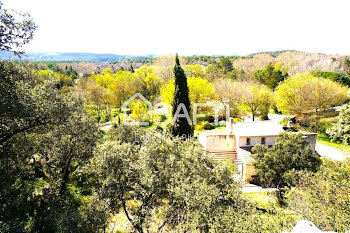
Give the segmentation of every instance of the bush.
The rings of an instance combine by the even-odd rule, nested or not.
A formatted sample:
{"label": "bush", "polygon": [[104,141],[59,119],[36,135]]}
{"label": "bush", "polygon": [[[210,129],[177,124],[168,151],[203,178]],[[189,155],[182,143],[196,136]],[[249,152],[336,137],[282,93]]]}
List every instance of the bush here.
{"label": "bush", "polygon": [[274,145],[270,148],[260,145],[255,146],[252,151],[254,160],[253,163],[256,173],[265,186],[281,188],[284,187],[290,187],[293,185],[292,178],[295,171],[307,170],[313,172],[317,171],[321,163],[321,161],[318,154],[313,154],[308,144],[302,134],[288,133],[284,133],[279,135]]}
{"label": "bush", "polygon": [[342,162],[336,162],[325,160],[319,171],[315,173],[304,172],[299,175],[296,180],[296,189],[287,194],[288,202],[288,208],[301,214],[307,219],[315,223],[321,230],[326,231],[347,232],[350,228],[350,175],[350,161]]}
{"label": "bush", "polygon": [[287,126],[290,119],[289,117],[284,117],[279,123],[283,125],[283,126]]}
{"label": "bush", "polygon": [[113,117],[117,116],[120,112],[119,113],[119,109],[112,109],[111,113],[112,117]]}
{"label": "bush", "polygon": [[210,123],[206,121],[203,121],[201,122],[195,126],[195,130],[199,131],[206,130],[210,130],[215,129],[215,124]]}
{"label": "bush", "polygon": [[331,128],[326,130],[326,132],[330,137],[333,141],[340,141],[344,143],[345,145],[349,145],[350,143],[350,104],[347,104],[341,111],[339,115],[339,119],[337,123]]}
{"label": "bush", "polygon": [[205,123],[203,128],[205,129],[203,130],[210,130],[215,129],[215,124],[212,124],[208,122]]}
{"label": "bush", "polygon": [[328,129],[332,128],[332,127],[337,121],[337,119],[335,118],[324,118],[322,119],[321,119],[318,125],[318,132],[325,133]]}
{"label": "bush", "polygon": [[298,118],[297,120],[297,124],[298,122],[300,126],[305,127],[309,127],[310,125],[310,120],[311,119],[307,118],[301,117],[303,118]]}

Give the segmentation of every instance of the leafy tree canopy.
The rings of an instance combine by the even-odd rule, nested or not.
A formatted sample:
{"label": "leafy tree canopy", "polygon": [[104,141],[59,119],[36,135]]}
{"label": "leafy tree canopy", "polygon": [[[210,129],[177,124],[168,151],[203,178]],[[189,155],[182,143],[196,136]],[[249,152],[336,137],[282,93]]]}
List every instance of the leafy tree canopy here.
{"label": "leafy tree canopy", "polygon": [[68,231],[85,232],[90,232],[88,224],[84,224],[84,214],[78,210],[83,204],[80,199],[73,195],[70,186],[77,177],[77,170],[91,157],[98,135],[97,127],[85,112],[82,101],[62,92],[58,87],[59,80],[51,76],[41,76],[24,65],[8,62],[0,62],[0,89],[1,93],[0,136],[0,213],[1,219],[0,232],[22,232],[26,231],[37,232],[64,232]]}
{"label": "leafy tree canopy", "polygon": [[[188,82],[189,96],[191,103],[203,103],[214,98],[215,96],[215,89],[212,83],[200,77],[191,77],[187,79]],[[174,80],[171,80],[169,83],[162,87],[161,92],[162,101],[169,104],[173,101],[174,95],[175,86],[174,84]]]}
{"label": "leafy tree canopy", "polygon": [[270,63],[269,65],[264,68],[255,71],[254,75],[257,80],[262,83],[273,89],[282,81],[289,76],[288,75],[286,68],[281,64],[283,63],[279,62],[275,64]]}
{"label": "leafy tree canopy", "polygon": [[151,130],[147,130],[136,127],[119,127],[110,133],[98,147],[90,165],[87,170],[96,172],[97,183],[96,190],[102,199],[108,200],[110,213],[119,213],[120,207],[126,215],[134,230],[138,232],[150,231],[155,232],[165,228],[165,232],[175,230],[177,231],[189,231],[200,230],[206,233],[219,228],[226,215],[231,217],[230,224],[235,224],[241,216],[248,214],[251,207],[240,195],[239,184],[233,180],[230,165],[217,165],[203,155],[201,146],[193,140],[184,141],[174,138],[170,135]]}
{"label": "leafy tree canopy", "polygon": [[287,195],[288,199],[288,208],[299,213],[307,219],[311,221],[323,231],[345,232],[349,230],[350,222],[350,211],[349,207],[350,197],[350,161],[339,162],[324,160],[320,170],[316,173],[304,172],[295,178],[296,188]]}
{"label": "leafy tree canopy", "polygon": [[269,111],[270,105],[272,103],[273,97],[272,91],[266,86],[262,84],[256,83],[245,83],[245,84],[240,91],[242,94],[242,103],[246,106],[247,106],[250,111],[252,115],[252,120],[254,121],[256,116],[261,116],[259,117],[265,120],[267,119],[267,115]]}
{"label": "leafy tree canopy", "polygon": [[4,8],[2,2],[0,2],[0,20],[1,24],[0,31],[0,51],[10,51],[16,54],[21,54],[24,52],[19,50],[23,45],[27,43],[32,39],[36,26],[30,17],[29,14],[25,13],[12,12]]}
{"label": "leafy tree canopy", "polygon": [[333,128],[328,129],[326,132],[330,137],[333,141],[340,141],[349,146],[350,142],[350,104],[348,104],[343,107],[338,117],[338,122],[331,127]]}
{"label": "leafy tree canopy", "polygon": [[252,151],[254,160],[253,164],[256,172],[262,182],[267,186],[280,188],[285,186],[289,187],[293,185],[292,180],[294,172],[305,170],[315,172],[319,169],[321,162],[319,155],[312,152],[307,142],[302,134],[284,133],[279,135],[274,145],[270,148],[266,146],[260,145],[255,146]]}
{"label": "leafy tree canopy", "polygon": [[348,89],[340,84],[328,79],[317,77],[309,73],[301,73],[294,75],[282,82],[277,88],[275,94],[275,100],[278,110],[286,114],[314,112],[319,115],[323,111],[331,107],[341,105],[348,99]]}

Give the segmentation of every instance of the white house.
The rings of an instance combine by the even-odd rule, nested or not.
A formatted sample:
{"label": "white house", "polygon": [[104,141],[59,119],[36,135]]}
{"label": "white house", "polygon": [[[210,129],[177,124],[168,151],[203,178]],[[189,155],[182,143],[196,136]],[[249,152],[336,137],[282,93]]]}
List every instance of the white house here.
{"label": "white house", "polygon": [[[283,126],[271,121],[243,122],[237,123],[233,123],[232,118],[226,128],[226,132],[220,133],[203,133],[199,134],[198,139],[205,149],[206,153],[210,153],[213,160],[233,160],[237,167],[237,172],[243,180],[251,180],[254,173],[254,168],[252,165],[251,149],[258,144],[265,145],[270,147],[274,145],[276,139],[280,133],[284,132]],[[313,133],[304,133],[305,136],[313,152],[315,152],[316,139],[317,135]]]}

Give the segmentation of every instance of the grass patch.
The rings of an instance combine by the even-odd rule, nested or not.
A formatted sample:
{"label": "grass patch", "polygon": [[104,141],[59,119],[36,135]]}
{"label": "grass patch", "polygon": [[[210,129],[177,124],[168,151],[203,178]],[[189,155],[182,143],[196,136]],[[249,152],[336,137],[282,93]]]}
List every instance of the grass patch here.
{"label": "grass patch", "polygon": [[317,142],[319,142],[328,146],[329,146],[342,150],[349,152],[350,152],[350,145],[344,145],[342,142],[338,141],[332,142],[330,138],[324,133],[318,133],[317,138]]}
{"label": "grass patch", "polygon": [[194,136],[197,137],[199,133],[206,133],[210,132],[208,133],[221,132],[225,132],[226,130],[226,126],[217,126],[217,127],[211,130],[200,130],[202,131],[195,130],[194,132]]}

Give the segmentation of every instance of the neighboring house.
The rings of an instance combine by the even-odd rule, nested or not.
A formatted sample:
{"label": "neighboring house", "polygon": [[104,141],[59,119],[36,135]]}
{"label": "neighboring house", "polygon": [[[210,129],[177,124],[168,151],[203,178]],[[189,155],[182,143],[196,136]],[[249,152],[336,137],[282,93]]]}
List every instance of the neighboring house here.
{"label": "neighboring house", "polygon": [[[276,139],[280,133],[284,132],[282,125],[269,121],[247,122],[233,123],[232,118],[226,128],[226,132],[220,133],[203,133],[199,134],[198,139],[203,146],[206,152],[211,154],[213,160],[232,160],[236,165],[238,175],[244,180],[251,180],[254,174],[254,168],[252,164],[251,149],[258,144],[265,145],[270,147],[274,145]],[[309,143],[311,150],[315,152],[316,139],[317,135],[313,133],[303,133]]]}

